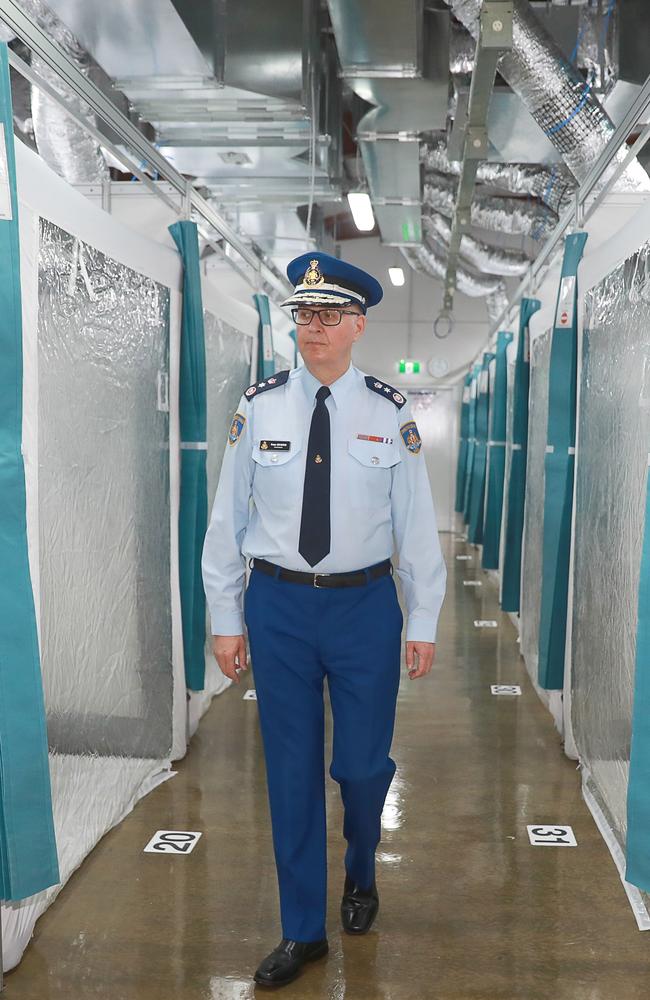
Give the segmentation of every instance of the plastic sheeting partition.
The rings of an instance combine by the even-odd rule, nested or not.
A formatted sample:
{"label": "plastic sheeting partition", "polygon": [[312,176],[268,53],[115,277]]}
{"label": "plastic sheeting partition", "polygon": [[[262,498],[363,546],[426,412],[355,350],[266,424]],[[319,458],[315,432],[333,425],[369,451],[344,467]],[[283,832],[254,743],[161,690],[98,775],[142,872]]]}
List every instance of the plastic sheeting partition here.
{"label": "plastic sheeting partition", "polygon": [[[579,456],[576,468],[571,693],[573,735],[580,757],[590,773],[589,786],[622,847],[626,842],[628,785],[640,570],[645,509],[649,430],[647,374],[650,355],[650,248],[646,246],[596,285],[586,294],[582,362],[580,377]],[[648,786],[640,790],[647,802]],[[643,833],[647,852],[648,828]]]}
{"label": "plastic sheeting partition", "polygon": [[[245,389],[250,383],[250,376],[253,346],[253,339],[224,320],[208,311],[204,311],[207,401],[207,477],[208,511],[212,506],[218,483],[228,433],[236,408]],[[225,689],[230,683],[217,667],[212,651],[210,618],[206,607],[205,634],[205,667],[204,690],[198,705],[191,710],[190,730],[194,729],[202,712],[207,709],[211,697]]]}
{"label": "plastic sheeting partition", "polygon": [[484,569],[498,569],[502,515],[505,463],[507,388],[507,348],[512,339],[512,333],[502,331],[498,333],[490,408],[490,430],[488,444],[487,479],[482,564]]}
{"label": "plastic sheeting partition", "polygon": [[521,549],[524,516],[529,383],[529,358],[530,350],[528,325],[531,317],[540,307],[540,300],[524,298],[521,303],[517,352],[514,375],[511,454],[509,474],[507,485],[508,500],[506,512],[501,598],[503,611],[518,612],[520,607]]}

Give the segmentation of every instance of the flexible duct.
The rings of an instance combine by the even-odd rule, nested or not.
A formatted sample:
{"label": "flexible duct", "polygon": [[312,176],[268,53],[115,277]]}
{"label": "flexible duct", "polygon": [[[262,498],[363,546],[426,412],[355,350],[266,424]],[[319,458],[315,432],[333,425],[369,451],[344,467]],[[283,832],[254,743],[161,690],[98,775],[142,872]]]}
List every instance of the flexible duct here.
{"label": "flexible duct", "polygon": [[[33,86],[31,99],[34,136],[39,154],[57,173],[71,183],[96,183],[108,177],[108,170],[98,143],[56,102],[50,98],[37,87]],[[89,72],[88,56],[75,37],[52,13],[42,0],[21,0],[21,8],[46,32],[85,75]],[[64,96],[68,105],[94,124],[95,119],[87,104],[61,82],[60,78],[39,57],[32,53],[31,66],[38,75],[54,89]]]}
{"label": "flexible duct", "polygon": [[[462,259],[479,271],[488,274],[517,276],[526,273],[529,262],[525,255],[512,251],[490,247],[465,233],[461,238],[460,245],[460,255]],[[423,228],[426,235],[435,236],[447,249],[451,236],[451,227],[448,221],[442,216],[436,213],[423,217]]]}
{"label": "flexible duct", "polygon": [[[403,255],[410,265],[416,270],[425,275],[445,279],[447,263],[445,254],[429,242],[426,245],[400,248]],[[474,275],[459,266],[456,275],[456,282],[458,290],[462,293],[471,297],[483,297],[495,292],[503,285],[499,278],[493,277]]]}
{"label": "flexible duct", "polygon": [[[575,187],[575,183],[569,172],[564,166],[557,164],[549,168],[527,164],[511,163],[494,163],[485,161],[479,165],[477,173],[477,182],[487,184],[494,188],[513,194],[527,195],[538,199],[557,214],[562,203]],[[431,171],[460,177],[462,163],[448,160],[446,139],[440,134],[434,141],[421,144],[421,158],[425,172],[425,180]]]}
{"label": "flexible duct", "polygon": [[[551,232],[557,222],[557,216],[552,211],[542,204],[513,197],[488,196],[476,190],[471,207],[471,223],[481,228],[511,234],[522,234],[538,239]],[[457,183],[455,179],[441,175],[429,175],[423,186],[423,203],[446,217],[451,218],[454,214]]]}
{"label": "flexible duct", "polygon": [[[579,71],[568,62],[535,15],[527,0],[513,0],[513,48],[499,59],[498,70],[512,89],[521,99],[536,122],[548,137],[578,181],[584,179],[614,131],[614,126],[595,96],[590,83],[586,83]],[[445,0],[454,14],[474,37],[478,37],[481,0]],[[617,181],[616,190],[650,190],[650,180],[641,165],[634,161]],[[624,157],[625,151],[620,151],[611,169]]]}
{"label": "flexible duct", "polygon": [[506,287],[503,281],[499,287],[486,298],[486,307],[488,315],[490,329],[494,327],[507,308],[508,302],[508,296]]}

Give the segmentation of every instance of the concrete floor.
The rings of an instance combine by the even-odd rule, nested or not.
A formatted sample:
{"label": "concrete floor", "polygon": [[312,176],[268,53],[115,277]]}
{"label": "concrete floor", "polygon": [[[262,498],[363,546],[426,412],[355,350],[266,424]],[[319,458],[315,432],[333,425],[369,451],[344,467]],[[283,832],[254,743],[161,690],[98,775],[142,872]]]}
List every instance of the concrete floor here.
{"label": "concrete floor", "polygon": [[[440,627],[437,665],[428,677],[412,682],[403,674],[393,755],[398,767],[384,814],[384,835],[378,854],[379,917],[370,935],[358,939],[342,935],[338,924],[343,852],[338,786],[329,779],[330,956],[310,966],[281,996],[304,1000],[635,1000],[649,997],[649,937],[638,931],[611,858],[582,800],[576,765],[564,757],[550,717],[530,687],[510,619],[499,612],[495,587],[478,568],[476,551],[446,534],[449,587]],[[253,969],[281,936],[256,702],[242,700],[245,685],[229,689],[214,702],[175,778],[159,787],[98,845],[40,921],[22,963],[6,977],[5,1000],[241,1000],[270,994],[252,983]],[[204,834],[191,856],[172,858],[141,853],[156,829],[200,830]],[[571,823],[580,845],[576,849],[529,846],[527,823]],[[522,698],[493,698],[490,683],[520,683]],[[475,630],[474,618],[497,618],[498,630]],[[481,577],[482,588],[463,587],[462,580]],[[461,552],[472,552],[472,562],[455,561]]]}

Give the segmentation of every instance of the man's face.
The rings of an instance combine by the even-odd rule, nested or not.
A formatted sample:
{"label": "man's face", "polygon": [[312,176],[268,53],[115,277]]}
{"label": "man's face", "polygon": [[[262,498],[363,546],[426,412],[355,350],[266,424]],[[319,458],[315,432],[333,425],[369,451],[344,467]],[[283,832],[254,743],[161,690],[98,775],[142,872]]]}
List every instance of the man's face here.
{"label": "man's face", "polygon": [[320,320],[319,311],[326,309],[322,306],[305,306],[305,308],[314,308],[314,312],[309,325],[296,325],[298,348],[306,363],[323,364],[337,368],[347,368],[351,359],[352,346],[363,334],[367,320],[356,304],[340,307],[344,312],[339,325],[327,326]]}

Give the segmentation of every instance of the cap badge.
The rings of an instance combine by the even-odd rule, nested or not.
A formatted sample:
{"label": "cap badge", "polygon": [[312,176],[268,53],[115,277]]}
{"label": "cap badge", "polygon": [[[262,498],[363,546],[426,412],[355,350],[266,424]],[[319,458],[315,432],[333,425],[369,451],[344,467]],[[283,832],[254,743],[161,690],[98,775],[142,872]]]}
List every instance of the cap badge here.
{"label": "cap badge", "polygon": [[304,275],[303,284],[311,288],[319,287],[325,283],[325,279],[321,273],[319,267],[319,263],[317,259],[312,259]]}

